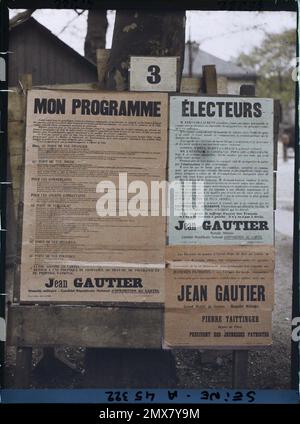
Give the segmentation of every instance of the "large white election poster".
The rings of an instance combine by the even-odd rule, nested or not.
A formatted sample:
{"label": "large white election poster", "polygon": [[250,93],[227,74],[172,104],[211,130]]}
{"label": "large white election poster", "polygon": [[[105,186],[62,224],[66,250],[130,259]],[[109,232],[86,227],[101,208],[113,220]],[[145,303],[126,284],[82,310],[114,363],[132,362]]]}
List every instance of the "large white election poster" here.
{"label": "large white election poster", "polygon": [[[166,171],[167,139],[168,95],[163,93],[149,93],[36,90],[30,90],[28,94],[27,115],[23,223],[22,240],[20,297],[23,302],[116,302],[162,303],[164,299],[164,283],[165,217],[131,214],[128,206],[136,191],[127,194],[127,182],[141,181],[148,189],[149,181],[164,180]],[[109,191],[110,201],[103,200]]]}
{"label": "large white election poster", "polygon": [[[274,158],[273,149],[273,99],[233,97],[208,97],[175,95],[170,97],[169,182],[181,181],[182,185],[183,200],[180,208],[181,214],[170,214],[168,226],[169,245],[191,244],[214,245],[273,244],[273,164]],[[202,189],[198,198],[196,190],[196,181]],[[193,206],[195,214],[191,214],[191,209],[185,210],[184,205]],[[193,181],[194,191],[185,191],[185,187],[190,187]]]}

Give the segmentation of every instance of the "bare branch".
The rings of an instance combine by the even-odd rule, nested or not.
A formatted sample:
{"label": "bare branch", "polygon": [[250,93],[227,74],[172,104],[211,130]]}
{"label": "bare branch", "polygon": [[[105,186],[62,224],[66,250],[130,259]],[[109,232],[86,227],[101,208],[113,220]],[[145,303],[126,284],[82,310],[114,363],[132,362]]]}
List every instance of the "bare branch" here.
{"label": "bare branch", "polygon": [[68,22],[67,23],[58,34],[59,35],[63,33],[68,27],[71,23],[72,23],[80,16],[86,11],[84,10],[83,10],[79,12],[76,10],[75,9],[76,14],[77,15]]}

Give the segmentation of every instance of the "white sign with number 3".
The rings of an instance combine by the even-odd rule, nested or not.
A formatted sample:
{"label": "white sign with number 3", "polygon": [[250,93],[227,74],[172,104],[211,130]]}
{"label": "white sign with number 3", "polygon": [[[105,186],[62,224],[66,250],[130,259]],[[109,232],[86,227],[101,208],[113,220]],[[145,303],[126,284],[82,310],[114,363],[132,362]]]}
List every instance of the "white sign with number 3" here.
{"label": "white sign with number 3", "polygon": [[177,86],[177,57],[151,57],[131,56],[130,69],[130,91],[165,91],[176,92]]}

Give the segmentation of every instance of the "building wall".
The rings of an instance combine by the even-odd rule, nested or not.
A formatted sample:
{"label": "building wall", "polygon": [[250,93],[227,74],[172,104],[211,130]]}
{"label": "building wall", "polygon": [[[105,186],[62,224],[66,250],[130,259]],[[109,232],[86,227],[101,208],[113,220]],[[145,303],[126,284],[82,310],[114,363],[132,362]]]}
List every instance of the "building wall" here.
{"label": "building wall", "polygon": [[[246,84],[251,84],[255,85],[255,82],[250,80],[232,80],[229,78],[221,76],[217,76],[217,86],[218,94],[228,95],[227,94],[239,95],[241,85]],[[183,92],[199,93],[201,85],[201,77],[191,77],[193,78],[186,77],[182,77],[181,90]]]}
{"label": "building wall", "polygon": [[31,73],[33,78],[33,85],[54,84],[83,83],[93,82],[97,81],[97,72],[96,67],[77,56],[69,49],[57,42],[44,31],[39,28],[37,24],[28,21],[27,23],[19,25],[10,32],[9,45],[9,50],[13,52],[9,57],[9,86],[16,86],[20,75],[26,73]]}

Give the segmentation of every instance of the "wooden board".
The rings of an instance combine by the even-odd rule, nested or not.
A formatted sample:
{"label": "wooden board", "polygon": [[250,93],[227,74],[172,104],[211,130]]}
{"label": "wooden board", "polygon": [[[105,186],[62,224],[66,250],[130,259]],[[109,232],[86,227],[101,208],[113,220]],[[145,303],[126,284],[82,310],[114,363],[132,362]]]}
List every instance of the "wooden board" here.
{"label": "wooden board", "polygon": [[97,90],[98,88],[98,83],[79,83],[77,84],[65,84],[45,85],[35,85],[34,88],[52,89],[57,89],[76,90]]}
{"label": "wooden board", "polygon": [[279,100],[274,100],[274,170],[277,171],[278,161],[278,141],[279,133],[280,115],[280,109],[281,109]]}
{"label": "wooden board", "polygon": [[20,187],[22,183],[23,171],[22,169],[23,165],[23,155],[25,135],[25,97],[20,91],[16,91],[12,93],[9,93],[8,102],[8,145],[9,163],[11,170],[11,174],[13,194],[13,202],[14,210],[10,213],[14,213],[17,218],[18,205],[20,198]]}
{"label": "wooden board", "polygon": [[106,348],[161,348],[163,317],[163,310],[156,309],[128,308],[89,307],[81,306],[16,306],[9,307],[8,314],[8,345],[45,347],[50,346],[78,346]]}

